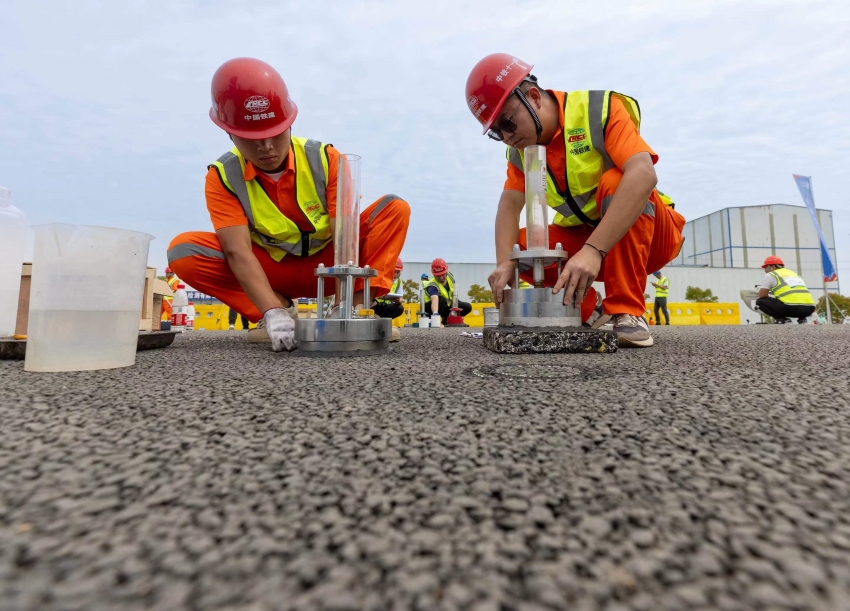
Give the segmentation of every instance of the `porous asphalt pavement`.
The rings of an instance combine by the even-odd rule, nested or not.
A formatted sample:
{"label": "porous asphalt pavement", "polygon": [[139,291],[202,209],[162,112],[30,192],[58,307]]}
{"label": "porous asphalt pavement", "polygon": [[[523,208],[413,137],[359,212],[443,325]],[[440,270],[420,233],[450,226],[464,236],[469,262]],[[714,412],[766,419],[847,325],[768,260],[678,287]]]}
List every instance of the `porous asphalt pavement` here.
{"label": "porous asphalt pavement", "polygon": [[139,353],[135,367],[108,371],[59,374],[25,373],[22,362],[0,361],[0,609],[87,610],[400,610],[541,611],[545,610],[850,609],[850,327],[785,326],[657,328],[655,348],[604,355],[501,356],[485,351],[480,340],[459,337],[460,329],[404,330],[403,341],[384,357],[314,359],[272,354],[265,345],[247,344],[240,332],[187,333],[166,349]]}

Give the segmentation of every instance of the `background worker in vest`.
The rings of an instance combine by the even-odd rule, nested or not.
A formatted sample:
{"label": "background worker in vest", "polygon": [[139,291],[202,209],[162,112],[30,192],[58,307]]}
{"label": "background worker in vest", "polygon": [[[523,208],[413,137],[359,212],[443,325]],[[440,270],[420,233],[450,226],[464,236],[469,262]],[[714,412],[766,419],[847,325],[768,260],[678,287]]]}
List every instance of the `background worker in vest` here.
{"label": "background worker in vest", "polygon": [[653,273],[658,282],[651,282],[652,286],[655,287],[655,295],[654,308],[656,324],[661,325],[661,318],[658,312],[663,312],[665,320],[665,324],[669,326],[670,322],[669,312],[667,308],[667,300],[669,292],[669,279],[662,275],[660,270]]}
{"label": "background worker in vest", "polygon": [[[333,265],[333,235],[336,210],[339,152],[330,145],[290,135],[298,110],[278,72],[268,64],[252,58],[237,58],[224,63],[212,78],[210,119],[227,133],[234,147],[209,166],[205,189],[206,203],[215,232],[188,232],[173,238],[168,251],[169,264],[194,288],[215,297],[259,325],[248,333],[249,341],[269,341],[274,352],[295,349],[294,331],[298,308],[293,298],[316,296],[317,281],[313,271],[321,263],[329,267]],[[409,222],[410,206],[396,195],[385,195],[360,213],[360,265],[369,265],[380,274],[371,280],[371,295],[364,296],[362,280],[355,285],[354,306],[358,310],[391,288],[394,264],[403,247]],[[323,286],[326,296],[335,292],[335,281],[330,277]]]}
{"label": "background worker in vest", "polygon": [[[173,295],[164,295],[162,302],[162,310],[161,321],[170,321],[173,313]],[[166,267],[165,272],[166,282],[172,291],[176,291],[179,280],[170,267]]]}
{"label": "background worker in vest", "polygon": [[[400,316],[404,313],[404,306],[402,302],[402,297],[385,297],[376,298],[376,303],[373,309],[376,315],[381,318],[387,318],[394,319]],[[400,274],[403,270],[403,261],[398,257],[395,267],[393,281],[389,293],[395,295],[403,295],[403,281]]]}
{"label": "background worker in vest", "polygon": [[[441,318],[442,324],[445,325],[451,312],[453,301],[456,296],[456,283],[445,260],[437,257],[431,264],[432,278],[426,285],[427,291],[425,306],[427,314],[438,313]],[[459,316],[464,317],[471,312],[471,304],[459,300],[456,305],[460,310]]]}
{"label": "background worker in vest", "polygon": [[[557,211],[549,231],[550,249],[559,241],[570,256],[559,278],[554,264],[546,272],[546,281],[556,292],[565,287],[565,302],[573,301],[581,305],[583,322],[592,318],[598,296],[591,286],[595,279],[605,282],[604,315],[594,321],[597,327],[611,319],[621,347],[648,347],[653,343],[644,315],[644,291],[647,274],[664,266],[677,255],[683,241],[681,232],[685,219],[672,209],[672,200],[654,190],[657,180],[654,165],[659,158],[639,135],[640,111],[635,99],[609,91],[584,91],[566,92],[543,89],[531,73],[532,65],[507,54],[493,54],[482,59],[471,71],[465,88],[468,107],[483,127],[483,133],[508,144],[507,178],[498,206],[495,223],[497,267],[488,279],[497,305],[501,302],[505,285],[513,285],[515,264],[509,258],[514,243],[526,248],[525,230],[519,230],[519,218],[525,203],[524,188],[523,149],[536,143],[546,147],[548,204]],[[533,279],[530,271],[523,275],[525,280]]]}
{"label": "background worker in vest", "polygon": [[773,318],[777,324],[785,324],[790,323],[792,318],[796,318],[800,324],[806,323],[809,316],[813,314],[816,308],[815,301],[802,278],[790,270],[785,268],[782,259],[777,256],[768,256],[765,260],[762,267],[766,273],[759,290],[759,296],[755,303],[763,313]]}

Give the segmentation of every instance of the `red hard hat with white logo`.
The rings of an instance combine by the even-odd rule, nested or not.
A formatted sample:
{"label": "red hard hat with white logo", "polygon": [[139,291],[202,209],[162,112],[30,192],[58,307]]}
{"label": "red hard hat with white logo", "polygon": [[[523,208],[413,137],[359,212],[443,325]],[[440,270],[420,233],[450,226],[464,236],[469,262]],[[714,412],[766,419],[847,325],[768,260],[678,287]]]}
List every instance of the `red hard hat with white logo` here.
{"label": "red hard hat with white logo", "polygon": [[165,273],[167,274],[169,273],[173,273],[173,272],[170,267],[166,267],[165,269]]}
{"label": "red hard hat with white logo", "polygon": [[402,271],[403,269],[403,263],[401,259],[399,257],[395,265],[395,270],[398,271]]}
{"label": "red hard hat with white logo", "polygon": [[483,126],[483,133],[487,133],[491,125],[498,115],[504,103],[514,90],[530,73],[534,65],[528,64],[509,54],[501,53],[495,53],[487,56],[478,62],[470,73],[466,85],[466,99],[469,109]]}
{"label": "red hard hat with white logo", "polygon": [[771,255],[766,258],[762,266],[763,269],[769,265],[780,265],[784,267],[784,262],[779,256]]}
{"label": "red hard hat with white logo", "polygon": [[432,274],[437,275],[442,275],[448,272],[448,264],[443,258],[437,258],[432,261],[431,268]]}
{"label": "red hard hat with white logo", "polygon": [[211,86],[212,106],[209,113],[212,120],[225,131],[240,137],[259,140],[280,135],[291,126],[297,115],[297,106],[290,98],[286,84],[278,72],[266,62],[252,58],[236,58],[223,63],[214,74]]}

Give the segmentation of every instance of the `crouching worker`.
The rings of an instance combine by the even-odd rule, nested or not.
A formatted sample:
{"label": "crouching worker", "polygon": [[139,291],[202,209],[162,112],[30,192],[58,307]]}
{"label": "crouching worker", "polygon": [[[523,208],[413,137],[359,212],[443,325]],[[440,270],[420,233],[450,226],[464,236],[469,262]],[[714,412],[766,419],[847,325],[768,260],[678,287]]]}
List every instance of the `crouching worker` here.
{"label": "crouching worker", "polygon": [[[453,276],[449,271],[448,265],[444,259],[438,258],[431,263],[432,279],[426,283],[425,312],[430,315],[437,312],[440,316],[442,324],[445,325],[451,312],[453,302],[456,297],[456,284]],[[470,313],[472,309],[471,304],[459,300],[456,305],[460,310],[460,316],[464,317]]]}
{"label": "crouching worker", "polygon": [[[403,288],[403,281],[400,274],[403,270],[403,261],[398,257],[395,267],[393,282],[389,292],[390,296],[380,297],[376,299],[373,308],[376,315],[381,318],[395,319],[404,313],[404,306],[402,302]],[[398,331],[394,326],[393,328],[397,333]]]}
{"label": "crouching worker", "polygon": [[815,301],[802,278],[792,271],[785,268],[782,259],[777,256],[773,255],[766,258],[762,267],[766,273],[760,288],[756,304],[761,311],[774,319],[777,324],[785,324],[790,323],[792,318],[796,318],[799,324],[805,324],[808,317],[812,315],[816,308]]}
{"label": "crouching worker", "polygon": [[[298,297],[316,297],[317,281],[314,270],[321,263],[329,267],[334,264],[333,232],[336,209],[339,153],[332,145],[290,135],[298,111],[280,74],[268,64],[253,58],[237,58],[224,63],[212,78],[210,119],[227,133],[233,146],[209,166],[205,187],[206,203],[215,232],[188,232],[173,238],[168,251],[169,266],[195,289],[213,296],[259,325],[248,333],[248,342],[270,342],[274,352],[295,350],[295,322]],[[369,265],[379,273],[370,283],[371,295],[364,297],[362,279],[355,284],[354,309],[389,291],[393,281],[393,270],[404,243],[409,223],[410,205],[395,195],[383,196],[360,213],[360,266]],[[330,295],[336,290],[334,278],[326,279],[323,292]]]}

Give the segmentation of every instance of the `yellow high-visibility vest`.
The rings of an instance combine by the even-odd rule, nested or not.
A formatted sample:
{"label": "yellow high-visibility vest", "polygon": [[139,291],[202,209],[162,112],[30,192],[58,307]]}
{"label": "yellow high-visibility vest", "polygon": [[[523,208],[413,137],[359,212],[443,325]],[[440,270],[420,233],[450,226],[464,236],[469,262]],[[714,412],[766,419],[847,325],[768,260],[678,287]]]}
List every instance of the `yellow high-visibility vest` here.
{"label": "yellow high-visibility vest", "polygon": [[[401,277],[394,279],[393,283],[389,291],[391,293],[396,294],[403,295],[403,281]],[[389,299],[380,298],[376,298],[376,302],[383,304],[390,303]]]}
{"label": "yellow high-visibility vest", "polygon": [[[175,292],[177,284],[179,284],[179,279],[175,276],[170,279],[166,279],[166,282],[171,290]],[[174,300],[172,295],[163,295],[163,299],[170,302]]]}
{"label": "yellow high-visibility vest", "polygon": [[[596,225],[601,217],[601,209],[607,202],[597,203],[595,196],[602,174],[615,166],[605,148],[605,130],[609,118],[611,98],[615,97],[622,102],[635,125],[639,131],[641,119],[639,104],[634,98],[613,91],[591,90],[565,93],[563,137],[565,141],[566,161],[566,182],[568,189],[562,193],[553,178],[551,168],[547,168],[547,204],[557,212],[553,224],[565,227],[576,226],[585,223]],[[508,146],[507,158],[515,167],[524,172],[524,152]],[[672,199],[665,195],[662,199],[666,205],[673,205]]]}
{"label": "yellow high-visibility vest", "polygon": [[[669,281],[666,277],[662,275],[656,282],[657,285],[655,295],[656,298],[664,298],[668,297],[669,291]],[[663,286],[665,288],[660,288]]]}
{"label": "yellow high-visibility vest", "polygon": [[[446,285],[442,284],[433,277],[426,285],[426,293],[428,285],[437,287],[439,294],[451,304],[452,299],[455,293],[455,289],[454,278],[450,272],[446,277]],[[429,295],[426,299],[430,299]]]}
{"label": "yellow high-visibility vest", "polygon": [[784,303],[790,305],[815,305],[815,301],[802,278],[792,271],[785,268],[778,268],[768,274],[776,278],[777,284],[769,290],[770,294]]}
{"label": "yellow high-visibility vest", "polygon": [[326,189],[328,182],[328,168],[327,145],[314,140],[292,137],[291,142],[296,178],[295,193],[298,206],[313,227],[313,232],[301,231],[297,224],[283,214],[265,192],[257,179],[247,181],[243,178],[246,162],[235,146],[208,167],[215,167],[223,184],[240,202],[247,217],[252,241],[265,249],[275,261],[279,261],[287,254],[304,257],[312,255],[326,247],[332,241],[331,220],[327,212]]}

